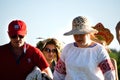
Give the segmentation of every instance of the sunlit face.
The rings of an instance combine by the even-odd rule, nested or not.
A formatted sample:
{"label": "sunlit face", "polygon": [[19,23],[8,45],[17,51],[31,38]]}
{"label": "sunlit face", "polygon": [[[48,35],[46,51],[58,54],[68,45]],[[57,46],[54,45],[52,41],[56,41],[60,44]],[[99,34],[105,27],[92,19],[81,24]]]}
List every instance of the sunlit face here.
{"label": "sunlit face", "polygon": [[16,48],[22,47],[24,44],[25,40],[25,36],[17,35],[12,36],[11,37],[9,36],[11,41],[11,45]]}
{"label": "sunlit face", "polygon": [[77,34],[72,36],[74,36],[74,39],[78,46],[83,46],[87,44],[87,40],[91,39],[90,38],[89,34]]}
{"label": "sunlit face", "polygon": [[44,54],[47,60],[48,61],[52,61],[54,58],[57,52],[55,45],[51,44],[47,44],[43,51]]}

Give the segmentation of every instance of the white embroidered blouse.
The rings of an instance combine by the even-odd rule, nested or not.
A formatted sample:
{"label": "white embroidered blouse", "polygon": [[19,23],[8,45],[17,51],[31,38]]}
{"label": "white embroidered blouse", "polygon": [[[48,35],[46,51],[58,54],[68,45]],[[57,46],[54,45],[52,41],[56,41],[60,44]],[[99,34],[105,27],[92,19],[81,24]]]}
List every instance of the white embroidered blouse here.
{"label": "white embroidered blouse", "polygon": [[114,74],[115,74],[114,68],[110,60],[109,54],[108,54],[106,50],[101,44],[97,43],[93,46],[91,46],[87,48],[80,48],[75,46],[74,43],[71,43],[67,45],[66,44],[65,48],[64,48],[59,61],[58,62],[55,68],[55,70],[53,74],[54,78],[54,80],[114,80],[115,76]]}

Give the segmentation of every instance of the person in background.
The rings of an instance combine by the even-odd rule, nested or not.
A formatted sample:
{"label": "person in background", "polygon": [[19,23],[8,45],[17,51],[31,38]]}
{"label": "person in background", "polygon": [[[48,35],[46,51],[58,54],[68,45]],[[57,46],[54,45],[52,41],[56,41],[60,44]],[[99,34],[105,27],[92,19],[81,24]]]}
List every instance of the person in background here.
{"label": "person in background", "polygon": [[0,46],[0,65],[1,63],[0,70],[0,79],[3,80],[25,80],[29,73],[31,73],[33,71],[34,67],[38,66],[41,69],[39,70],[46,72],[52,79],[53,77],[52,73],[49,67],[49,65],[41,51],[35,47],[34,47],[29,44],[25,42],[25,38],[27,33],[27,28],[25,22],[21,20],[14,20],[10,22],[8,26],[8,35],[10,39],[10,42],[4,45]]}
{"label": "person in background", "polygon": [[93,28],[99,31],[98,32],[97,34],[96,32],[95,36],[96,38],[92,40],[96,41],[104,46],[105,46],[105,47],[109,54],[110,52],[111,54],[111,51],[108,46],[109,46],[112,41],[113,41],[114,37],[113,35],[108,28],[105,28],[102,23],[100,23],[100,22],[96,24]]}
{"label": "person in background", "polygon": [[75,42],[70,43],[66,45],[63,49],[59,60],[56,66],[55,65],[55,70],[53,74],[53,80],[115,80],[115,70],[113,65],[111,61],[108,53],[104,46],[91,39],[96,38],[94,34],[96,34],[98,31],[95,29],[91,27],[87,18],[83,16],[78,16],[73,19],[72,26],[72,30],[68,32],[67,32],[63,35],[73,35]]}
{"label": "person in background", "polygon": [[116,37],[118,41],[119,45],[120,43],[120,21],[119,21],[116,26],[115,28],[116,32]]}
{"label": "person in background", "polygon": [[[97,34],[95,34],[95,36],[97,39],[95,41],[97,41],[98,43],[102,44],[106,49],[108,51],[109,54],[113,54],[109,47],[108,47],[110,44],[113,41],[114,37],[113,34],[111,32],[108,28],[105,28],[102,23],[98,23],[93,28],[98,30],[98,33]],[[118,80],[118,70],[117,70],[117,61],[114,58],[111,57],[111,60],[115,69],[115,78],[117,78],[115,80]],[[93,39],[94,40],[94,39]]]}
{"label": "person in background", "polygon": [[54,72],[54,68],[56,64],[59,59],[61,53],[62,47],[62,46],[61,42],[54,38],[49,38],[42,41],[39,41],[36,46],[38,48],[42,51],[46,59],[50,66],[52,72]]}

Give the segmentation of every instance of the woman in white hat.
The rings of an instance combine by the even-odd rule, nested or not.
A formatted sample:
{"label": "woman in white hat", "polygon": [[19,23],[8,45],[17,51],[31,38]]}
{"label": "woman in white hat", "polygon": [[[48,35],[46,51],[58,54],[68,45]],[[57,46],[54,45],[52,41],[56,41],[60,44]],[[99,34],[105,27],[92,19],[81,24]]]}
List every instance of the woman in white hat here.
{"label": "woman in white hat", "polygon": [[54,78],[52,79],[57,80],[115,80],[115,71],[110,59],[109,55],[105,48],[100,44],[92,40],[94,38],[95,38],[94,34],[98,32],[96,29],[94,29],[90,26],[88,21],[86,17],[81,16],[77,16],[79,17],[74,18],[72,24],[72,30],[64,34],[65,35],[73,35],[75,42],[67,44],[64,48],[61,55],[59,60],[55,68],[55,70],[53,74]]}

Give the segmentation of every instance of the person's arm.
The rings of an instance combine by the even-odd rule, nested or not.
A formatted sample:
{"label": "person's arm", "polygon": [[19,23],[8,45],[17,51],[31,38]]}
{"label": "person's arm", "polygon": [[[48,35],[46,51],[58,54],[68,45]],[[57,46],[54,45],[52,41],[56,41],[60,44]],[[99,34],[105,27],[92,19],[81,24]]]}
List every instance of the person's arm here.
{"label": "person's arm", "polygon": [[36,54],[34,56],[34,61],[36,65],[41,71],[42,73],[46,73],[52,80],[53,78],[52,72],[46,59],[42,52],[38,49],[36,47]]}
{"label": "person's arm", "polygon": [[115,69],[111,61],[109,54],[105,48],[103,47],[105,46],[101,47],[101,50],[99,47],[100,50],[98,54],[98,59],[99,63],[98,66],[101,70],[104,76],[104,80],[115,80]]}
{"label": "person's arm", "polygon": [[53,77],[52,73],[50,69],[50,67],[46,67],[48,68],[45,68],[42,72],[47,74],[52,80],[53,78]]}
{"label": "person's arm", "polygon": [[113,65],[110,59],[109,60],[107,59],[103,61],[99,64],[99,66],[104,76],[105,80],[115,80],[115,70]]}
{"label": "person's arm", "polygon": [[55,69],[53,75],[53,80],[64,80],[65,78],[66,72],[65,63],[60,59],[59,59],[56,66],[55,65]]}

